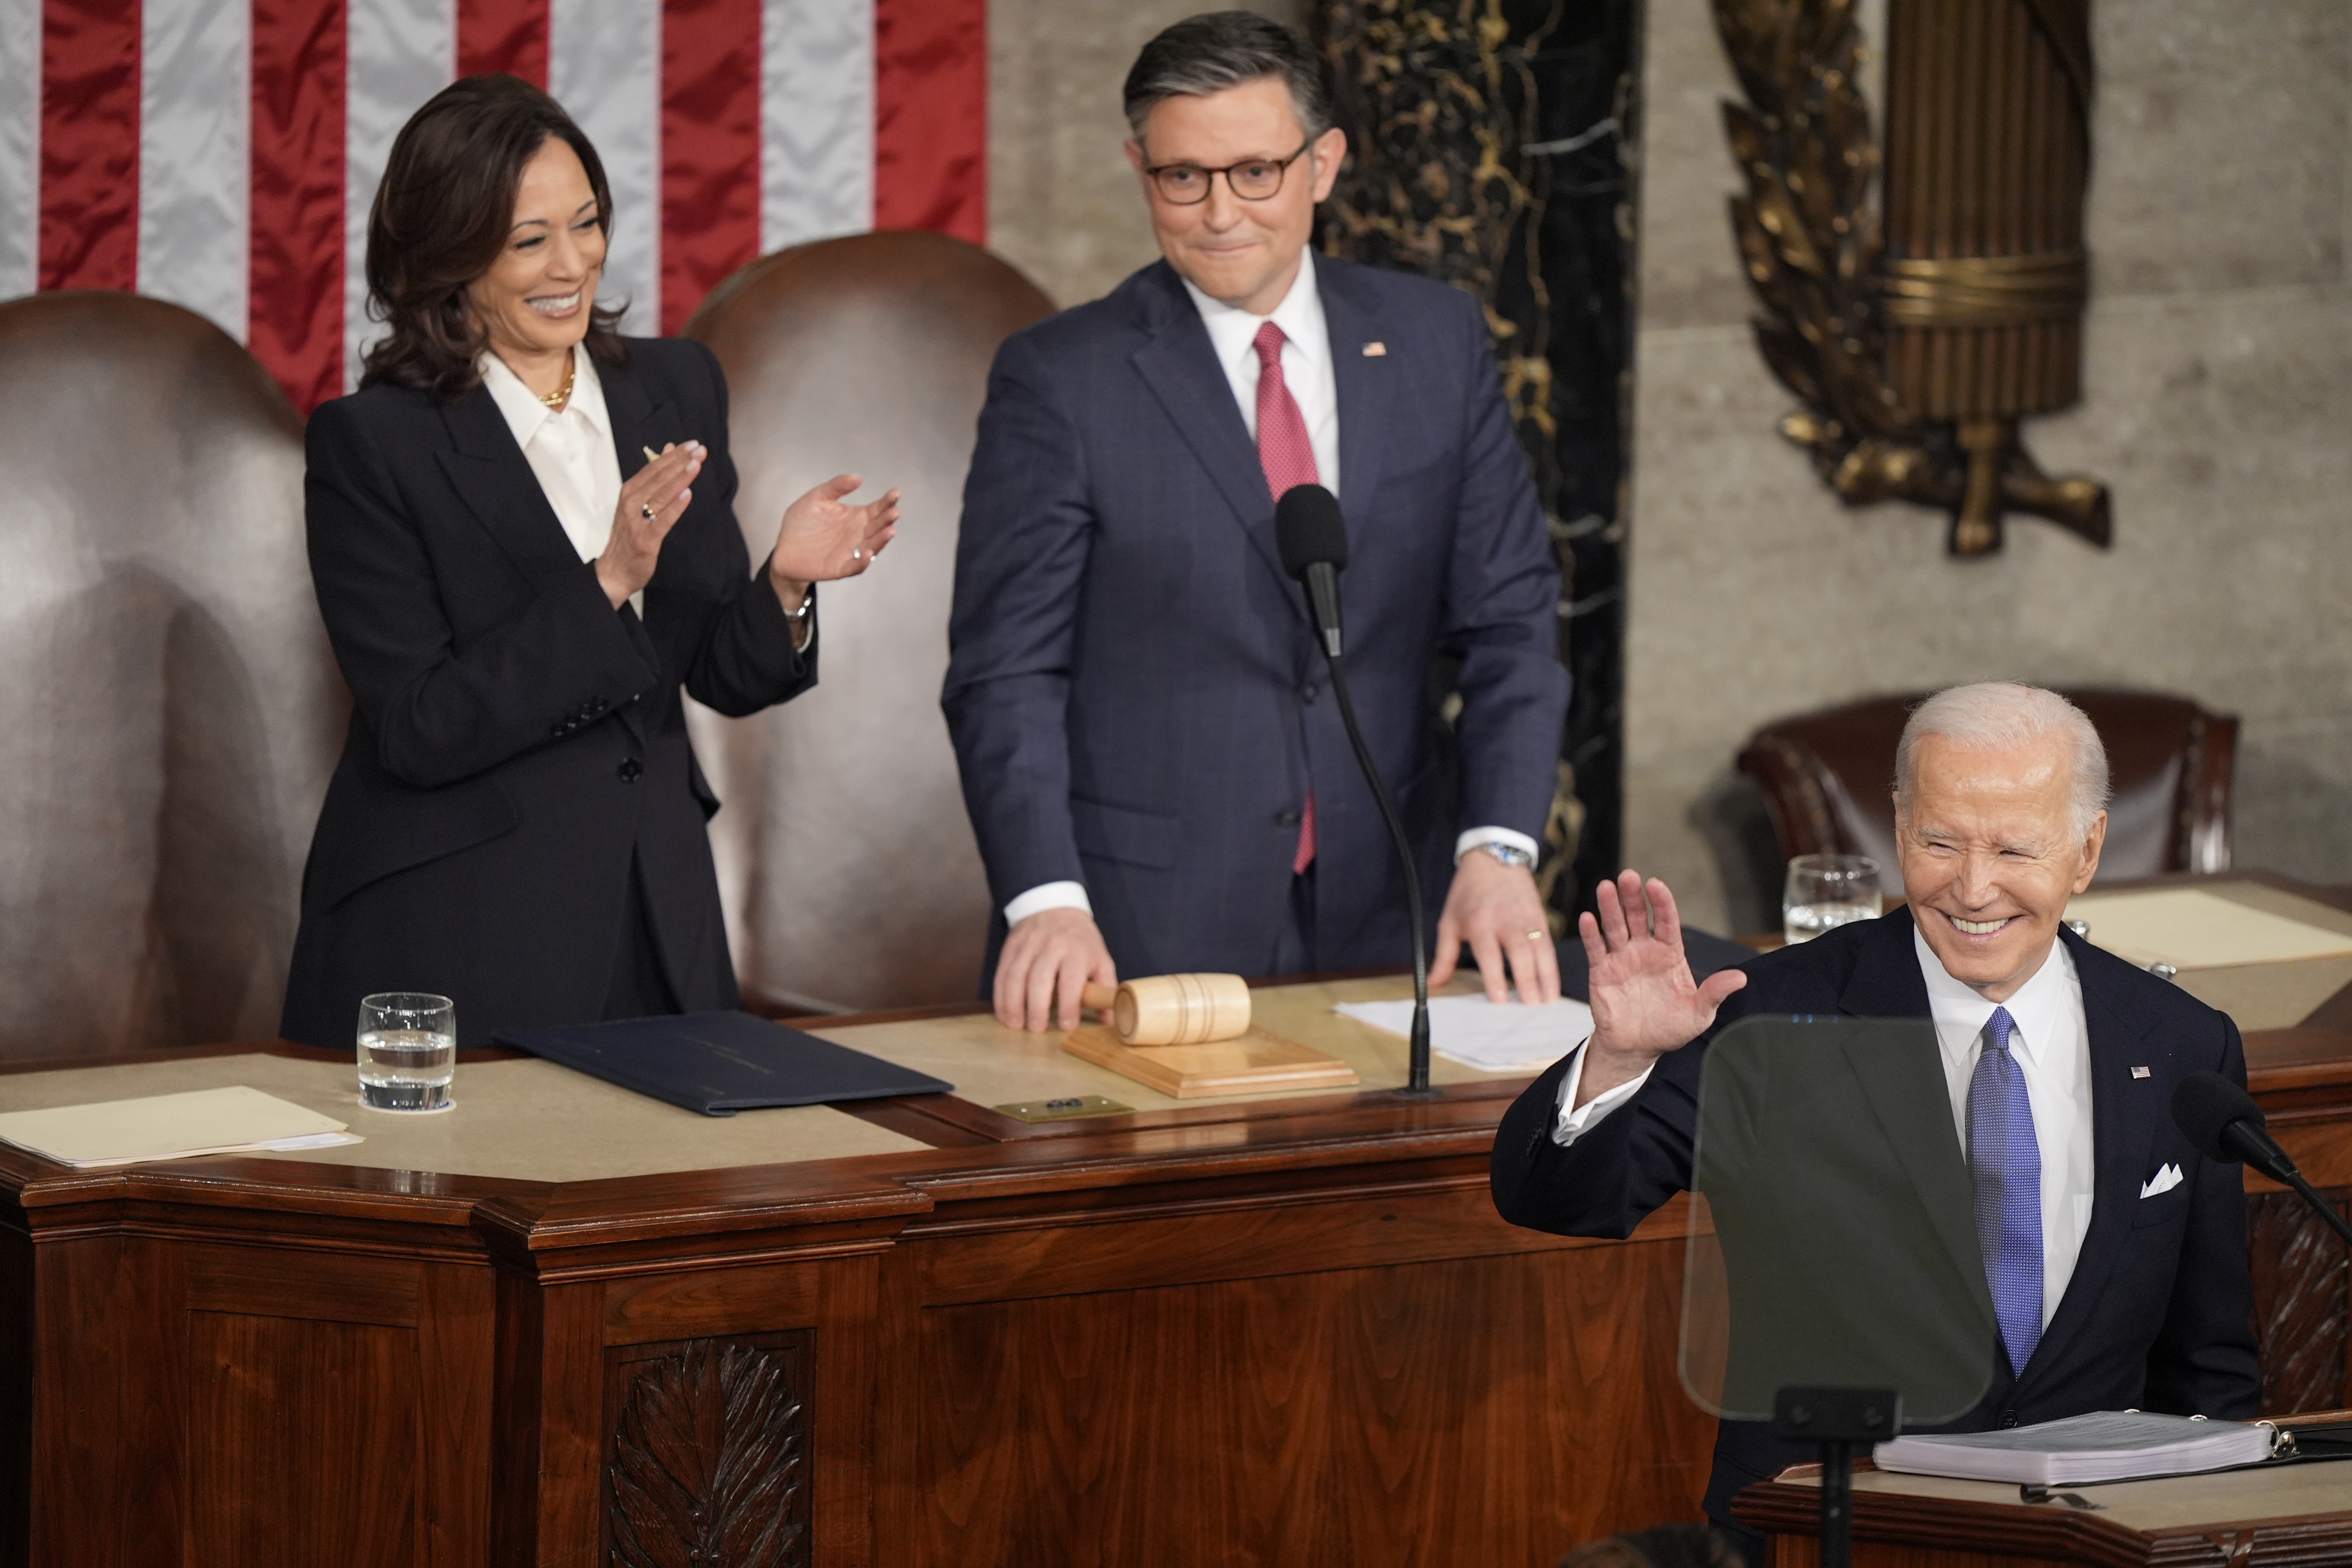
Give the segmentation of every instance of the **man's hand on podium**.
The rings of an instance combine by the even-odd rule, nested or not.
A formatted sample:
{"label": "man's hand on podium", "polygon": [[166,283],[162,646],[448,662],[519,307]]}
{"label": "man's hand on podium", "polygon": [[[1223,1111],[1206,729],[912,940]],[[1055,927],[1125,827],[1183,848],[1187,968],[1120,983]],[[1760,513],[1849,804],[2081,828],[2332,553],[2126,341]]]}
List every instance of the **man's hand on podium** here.
{"label": "man's hand on podium", "polygon": [[1087,982],[1117,986],[1116,967],[1095,920],[1086,910],[1058,907],[1032,913],[1012,927],[999,958],[994,984],[994,1012],[999,1022],[1006,1027],[1036,1031],[1076,1028],[1083,1018],[1081,995]]}
{"label": "man's hand on podium", "polygon": [[1469,943],[1490,1003],[1507,1004],[1515,984],[1520,1000],[1531,1005],[1557,1002],[1561,994],[1557,955],[1545,907],[1530,870],[1508,865],[1475,848],[1460,857],[1438,925],[1433,960],[1428,980],[1433,990],[1453,978],[1462,943]]}
{"label": "man's hand on podium", "polygon": [[1696,981],[1684,950],[1679,917],[1672,893],[1664,882],[1629,869],[1595,890],[1599,912],[1580,915],[1579,927],[1591,967],[1590,999],[1594,1019],[1576,1096],[1577,1107],[1644,1073],[1660,1057],[1686,1044],[1710,1026],[1722,1002],[1746,984],[1747,975],[1738,968],[1720,970],[1702,984]]}

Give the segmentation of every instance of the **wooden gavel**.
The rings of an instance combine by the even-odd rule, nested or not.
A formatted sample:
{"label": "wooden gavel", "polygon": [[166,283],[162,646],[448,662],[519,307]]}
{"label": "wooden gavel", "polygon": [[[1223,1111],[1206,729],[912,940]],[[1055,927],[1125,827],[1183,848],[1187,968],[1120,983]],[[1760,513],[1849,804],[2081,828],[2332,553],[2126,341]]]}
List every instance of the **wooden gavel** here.
{"label": "wooden gavel", "polygon": [[1249,1031],[1252,1005],[1248,988],[1241,976],[1226,973],[1189,973],[1148,977],[1122,984],[1117,988],[1088,983],[1082,994],[1082,1005],[1089,1010],[1111,1009],[1119,1041],[1129,1046],[1187,1045],[1235,1038]]}

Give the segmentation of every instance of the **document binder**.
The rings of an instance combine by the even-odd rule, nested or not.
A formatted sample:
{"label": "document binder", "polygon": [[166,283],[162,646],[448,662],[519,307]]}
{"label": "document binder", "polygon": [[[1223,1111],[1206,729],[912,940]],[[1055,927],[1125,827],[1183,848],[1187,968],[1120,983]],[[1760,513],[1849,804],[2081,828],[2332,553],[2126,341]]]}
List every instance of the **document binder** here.
{"label": "document binder", "polygon": [[500,1031],[493,1040],[643,1094],[710,1116],[727,1116],[740,1110],[951,1091],[948,1082],[748,1014],[721,1011],[530,1030]]}

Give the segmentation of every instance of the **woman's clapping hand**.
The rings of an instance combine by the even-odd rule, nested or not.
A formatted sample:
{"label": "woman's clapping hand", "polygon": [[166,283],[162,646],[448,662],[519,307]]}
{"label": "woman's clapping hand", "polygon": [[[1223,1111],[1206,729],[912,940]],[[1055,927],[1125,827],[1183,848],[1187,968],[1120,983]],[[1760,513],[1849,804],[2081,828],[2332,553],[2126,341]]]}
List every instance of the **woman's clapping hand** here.
{"label": "woman's clapping hand", "polygon": [[623,485],[608,543],[595,563],[598,580],[615,610],[646,585],[655,573],[661,544],[692,500],[691,482],[699,472],[707,449],[698,441],[668,445]]}
{"label": "woman's clapping hand", "polygon": [[895,535],[901,493],[895,488],[872,502],[855,506],[845,501],[864,482],[856,474],[841,474],[828,479],[793,501],[786,510],[768,569],[785,607],[796,609],[813,583],[860,575]]}

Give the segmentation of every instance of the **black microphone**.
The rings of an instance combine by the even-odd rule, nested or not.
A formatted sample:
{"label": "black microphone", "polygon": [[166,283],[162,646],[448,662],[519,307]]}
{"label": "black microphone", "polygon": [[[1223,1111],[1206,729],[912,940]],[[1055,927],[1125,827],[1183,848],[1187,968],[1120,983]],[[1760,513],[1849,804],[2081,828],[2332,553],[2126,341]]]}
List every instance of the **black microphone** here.
{"label": "black microphone", "polygon": [[2201,1071],[2186,1075],[2177,1086],[2170,1104],[2175,1123],[2205,1156],[2218,1161],[2247,1163],[2297,1193],[2348,1242],[2352,1244],[2352,1224],[2315,1192],[2300,1173],[2294,1159],[2267,1133],[2265,1114],[2249,1093],[2219,1072]]}
{"label": "black microphone", "polygon": [[1276,505],[1276,539],[1285,572],[1306,586],[1311,614],[1321,635],[1328,658],[1337,660],[1344,652],[1337,576],[1348,562],[1348,542],[1343,520],[1335,496],[1321,485],[1299,485],[1285,492]]}
{"label": "black microphone", "polygon": [[1404,879],[1411,931],[1415,1003],[1410,1037],[1408,1082],[1402,1094],[1431,1098],[1426,942],[1422,890],[1411,847],[1399,812],[1377,769],[1360,731],[1346,676],[1337,575],[1347,563],[1348,546],[1344,522],[1336,498],[1323,486],[1297,485],[1281,495],[1275,509],[1276,539],[1285,571],[1304,584],[1310,612],[1320,635],[1335,697],[1360,769],[1379,805]]}

